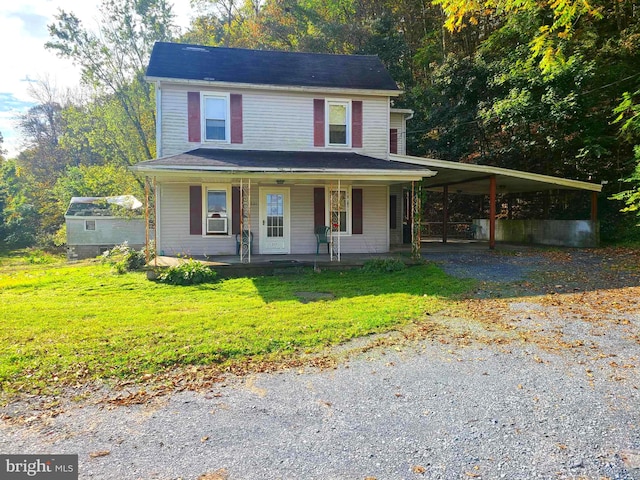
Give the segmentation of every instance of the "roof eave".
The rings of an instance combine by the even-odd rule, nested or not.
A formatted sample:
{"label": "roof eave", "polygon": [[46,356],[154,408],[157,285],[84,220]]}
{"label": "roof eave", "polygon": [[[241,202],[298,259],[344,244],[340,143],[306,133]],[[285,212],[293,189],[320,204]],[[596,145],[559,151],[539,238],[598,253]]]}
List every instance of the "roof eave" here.
{"label": "roof eave", "polygon": [[402,114],[409,116],[413,116],[415,112],[411,109],[391,108],[390,111],[390,113]]}
{"label": "roof eave", "polygon": [[260,84],[233,82],[223,82],[204,80],[195,80],[166,77],[144,76],[145,80],[149,82],[156,82],[160,84],[164,82],[169,83],[174,83],[182,85],[207,86],[214,86],[220,88],[239,88],[259,90],[306,92],[320,93],[319,92],[336,94],[343,93],[362,95],[397,97],[405,92],[401,90],[371,89],[338,87],[323,87],[292,85],[282,85]]}
{"label": "roof eave", "polygon": [[231,176],[248,175],[276,176],[281,175],[298,175],[306,177],[339,177],[343,176],[352,177],[378,177],[406,178],[412,180],[418,180],[423,178],[435,176],[437,172],[427,169],[405,170],[353,169],[320,169],[298,168],[276,168],[224,167],[186,166],[167,165],[163,166],[145,166],[140,164],[129,168],[136,173],[148,175],[159,174],[190,174],[197,173],[210,174],[214,173]]}

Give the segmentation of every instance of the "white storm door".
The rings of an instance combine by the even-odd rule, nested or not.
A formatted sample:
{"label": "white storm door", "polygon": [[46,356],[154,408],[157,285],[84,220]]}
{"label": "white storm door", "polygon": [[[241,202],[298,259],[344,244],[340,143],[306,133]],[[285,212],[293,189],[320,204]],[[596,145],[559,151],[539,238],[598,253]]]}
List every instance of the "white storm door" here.
{"label": "white storm door", "polygon": [[260,254],[286,254],[290,253],[289,188],[273,188],[265,187],[260,189]]}

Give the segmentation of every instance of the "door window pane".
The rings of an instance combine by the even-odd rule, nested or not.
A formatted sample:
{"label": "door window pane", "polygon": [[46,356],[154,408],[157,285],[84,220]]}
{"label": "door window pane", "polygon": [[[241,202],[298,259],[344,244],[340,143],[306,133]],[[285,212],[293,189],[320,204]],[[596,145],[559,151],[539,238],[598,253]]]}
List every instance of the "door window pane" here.
{"label": "door window pane", "polygon": [[266,220],[267,232],[267,237],[274,238],[284,238],[284,194],[267,194],[266,203],[267,216]]}

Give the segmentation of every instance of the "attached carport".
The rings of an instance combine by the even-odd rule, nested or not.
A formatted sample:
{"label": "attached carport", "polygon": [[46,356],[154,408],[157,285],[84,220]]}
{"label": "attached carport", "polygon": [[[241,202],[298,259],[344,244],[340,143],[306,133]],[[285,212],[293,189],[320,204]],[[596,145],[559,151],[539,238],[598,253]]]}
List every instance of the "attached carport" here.
{"label": "attached carport", "polygon": [[[496,242],[496,203],[498,194],[519,194],[532,192],[566,190],[591,192],[591,208],[590,221],[595,229],[597,225],[597,195],[603,189],[601,185],[580,181],[514,170],[490,166],[469,164],[433,159],[401,155],[390,155],[391,160],[417,164],[437,172],[435,176],[423,179],[422,188],[431,191],[441,191],[443,194],[444,216],[443,220],[446,225],[448,217],[447,209],[449,189],[454,186],[456,193],[472,195],[489,195],[489,247],[494,250]],[[443,235],[443,242],[447,241],[445,227]]]}

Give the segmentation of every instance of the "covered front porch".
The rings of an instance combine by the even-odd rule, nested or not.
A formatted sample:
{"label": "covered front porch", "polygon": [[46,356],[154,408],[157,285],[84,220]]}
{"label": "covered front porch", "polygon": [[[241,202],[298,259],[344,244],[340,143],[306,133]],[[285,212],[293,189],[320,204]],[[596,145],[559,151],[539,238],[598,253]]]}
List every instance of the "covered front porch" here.
{"label": "covered front porch", "polygon": [[[297,255],[307,256],[305,262],[322,262],[324,251],[329,261],[349,262],[349,255],[388,254],[395,246],[409,244],[411,258],[419,258],[423,243],[424,191],[443,192],[442,244],[448,242],[449,217],[447,209],[449,193],[487,196],[489,206],[486,223],[472,221],[462,239],[487,241],[476,245],[494,249],[499,240],[510,241],[498,235],[508,228],[498,228],[498,196],[538,191],[569,190],[590,193],[592,203],[590,220],[578,225],[582,231],[597,231],[597,195],[602,185],[488,166],[467,164],[393,154],[388,160],[347,152],[296,152],[199,149],[170,157],[142,162],[134,168],[154,186],[155,196],[153,203],[147,197],[147,214],[149,229],[148,238],[156,238],[156,250],[162,256],[214,257],[219,263],[295,263]],[[528,232],[522,239],[543,243],[551,229],[544,225],[536,232]],[[267,260],[268,256],[277,254],[277,259]]]}
{"label": "covered front porch", "polygon": [[134,168],[144,174],[156,193],[150,215],[156,222],[149,222],[157,240],[156,249],[161,256],[211,257],[225,264],[224,259],[233,258],[242,263],[253,263],[258,256],[277,255],[280,259],[325,252],[331,261],[343,261],[343,254],[384,254],[390,251],[389,224],[389,188],[399,185],[414,185],[417,197],[419,181],[436,172],[409,163],[385,160],[354,153],[322,152],[262,152],[201,149],[171,157],[143,162]]}

